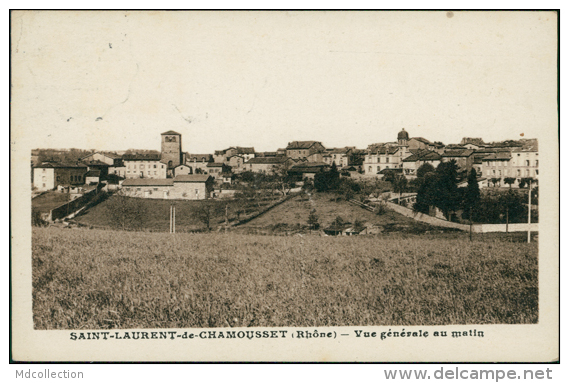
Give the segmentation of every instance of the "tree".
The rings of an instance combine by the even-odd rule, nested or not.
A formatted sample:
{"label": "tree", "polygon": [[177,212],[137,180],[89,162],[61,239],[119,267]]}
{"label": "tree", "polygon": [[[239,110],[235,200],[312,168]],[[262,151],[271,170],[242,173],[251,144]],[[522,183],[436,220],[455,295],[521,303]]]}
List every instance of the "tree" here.
{"label": "tree", "polygon": [[457,184],[457,166],[455,161],[452,160],[448,162],[443,162],[438,165],[436,171],[436,181],[435,186],[436,192],[434,195],[434,205],[441,210],[448,221],[449,221],[451,213],[458,209],[460,202]]}
{"label": "tree", "polygon": [[218,211],[218,206],[214,201],[201,201],[199,206],[196,212],[198,218],[201,222],[205,224],[208,231],[211,230],[210,224]]}
{"label": "tree", "polygon": [[491,181],[494,187],[498,186],[501,180],[500,178],[491,178]]}
{"label": "tree", "polygon": [[392,184],[393,184],[394,191],[399,194],[399,202],[401,197],[401,193],[406,191],[407,185],[407,179],[405,176],[401,175],[396,175]]}
{"label": "tree", "polygon": [[395,177],[396,177],[394,172],[390,170],[386,170],[384,173],[383,181],[389,182],[393,185],[394,180],[395,182]]}
{"label": "tree", "polygon": [[514,184],[516,180],[516,179],[512,177],[507,177],[505,178],[504,179],[504,183],[509,185],[510,189],[511,189],[513,183]]}
{"label": "tree", "polygon": [[435,171],[435,169],[431,163],[426,162],[418,168],[417,173],[417,177],[420,178],[424,178],[425,174],[430,173],[434,173]]}
{"label": "tree", "polygon": [[522,222],[526,215],[527,211],[524,207],[524,202],[525,198],[520,194],[515,192],[510,188],[507,193],[500,194],[499,199],[498,198],[502,220],[506,219],[505,220],[507,226],[511,222]]}
{"label": "tree", "polygon": [[314,185],[315,189],[319,192],[331,191],[337,189],[339,185],[339,173],[334,162],[332,167],[329,171],[325,172],[316,173],[314,179]]}
{"label": "tree", "polygon": [[357,232],[359,233],[360,232],[365,228],[364,223],[362,220],[358,219],[356,219],[353,225],[353,229]]}
{"label": "tree", "polygon": [[333,162],[331,168],[328,173],[329,185],[329,190],[336,190],[339,185],[339,181],[340,175],[335,162]]}
{"label": "tree", "polygon": [[477,175],[475,169],[471,169],[468,175],[467,186],[464,194],[463,207],[463,217],[472,220],[472,214],[474,210],[475,214],[480,202],[480,193],[479,186],[477,180]]}
{"label": "tree", "polygon": [[425,214],[429,214],[430,207],[435,205],[435,199],[437,178],[435,173],[426,173],[422,179],[421,179],[416,198],[416,202],[413,206],[413,210]]}
{"label": "tree", "polygon": [[317,230],[320,226],[319,222],[319,218],[316,214],[316,210],[314,209],[312,209],[308,217],[308,221],[307,222],[309,226],[312,230]]}

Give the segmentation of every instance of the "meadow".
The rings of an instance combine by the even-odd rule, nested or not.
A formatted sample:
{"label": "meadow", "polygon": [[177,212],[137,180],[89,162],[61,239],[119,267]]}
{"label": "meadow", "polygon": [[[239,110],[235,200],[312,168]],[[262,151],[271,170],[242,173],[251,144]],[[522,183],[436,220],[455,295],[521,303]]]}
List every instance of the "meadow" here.
{"label": "meadow", "polygon": [[292,237],[209,233],[158,233],[33,227],[32,238],[33,315],[35,329],[79,329],[292,326],[494,324],[538,323],[538,278],[537,243],[513,242],[509,236],[476,236],[472,243],[465,233],[344,237],[296,236]]}
{"label": "meadow", "polygon": [[[205,230],[207,225],[200,219],[199,209],[204,205],[204,201],[131,198],[140,206],[142,211],[137,218],[140,225],[135,230],[158,232],[169,232],[170,207],[174,206],[176,210],[176,232],[187,232]],[[264,209],[269,205],[277,200],[279,196],[267,196],[266,198],[253,200],[242,203],[232,200],[208,200],[212,207],[210,226],[214,229],[225,222],[225,205],[228,204],[228,218],[230,223],[238,219],[237,210],[241,213],[239,217],[241,219]],[[112,217],[115,213],[112,209],[113,201],[117,196],[111,195],[109,198],[88,209],[82,214],[74,218],[74,221],[80,224],[97,228],[113,228]]]}

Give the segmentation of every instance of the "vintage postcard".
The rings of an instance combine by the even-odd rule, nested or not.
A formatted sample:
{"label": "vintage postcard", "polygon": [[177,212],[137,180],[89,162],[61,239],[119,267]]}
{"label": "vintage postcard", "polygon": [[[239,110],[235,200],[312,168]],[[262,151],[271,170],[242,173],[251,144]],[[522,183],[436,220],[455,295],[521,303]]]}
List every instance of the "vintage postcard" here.
{"label": "vintage postcard", "polygon": [[195,361],[550,362],[559,358],[559,202],[558,13],[554,11],[273,11],[11,11],[11,58],[12,356],[16,361]]}

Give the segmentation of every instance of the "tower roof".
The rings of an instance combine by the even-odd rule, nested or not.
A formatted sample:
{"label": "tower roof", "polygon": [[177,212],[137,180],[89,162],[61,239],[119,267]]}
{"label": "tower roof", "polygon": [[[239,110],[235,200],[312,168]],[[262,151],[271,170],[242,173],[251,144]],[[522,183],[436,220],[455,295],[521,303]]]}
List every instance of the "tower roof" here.
{"label": "tower roof", "polygon": [[399,140],[409,140],[409,136],[408,132],[405,131],[403,127],[402,131],[399,132],[397,138]]}
{"label": "tower roof", "polygon": [[181,134],[172,130],[170,130],[168,131],[160,134],[163,135],[180,135],[181,137]]}

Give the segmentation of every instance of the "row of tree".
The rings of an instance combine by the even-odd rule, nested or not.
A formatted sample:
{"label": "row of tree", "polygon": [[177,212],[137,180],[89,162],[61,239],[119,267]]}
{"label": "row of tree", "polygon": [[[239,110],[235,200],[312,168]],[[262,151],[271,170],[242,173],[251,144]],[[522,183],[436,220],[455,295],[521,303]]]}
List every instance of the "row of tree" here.
{"label": "row of tree", "polygon": [[[457,164],[453,161],[441,163],[435,168],[428,164],[423,165],[419,170],[417,180],[418,185],[417,200],[413,207],[415,211],[427,214],[432,213],[433,208],[437,208],[442,212],[446,219],[451,220],[457,212],[462,212],[461,217],[465,219],[483,223],[527,222],[527,194],[516,191],[510,188],[507,192],[486,193],[482,196],[479,188],[476,171],[473,169],[468,173],[467,186],[462,188],[457,187],[458,179]],[[537,189],[532,194],[533,203],[537,202]],[[533,220],[538,219],[535,215]]]}

